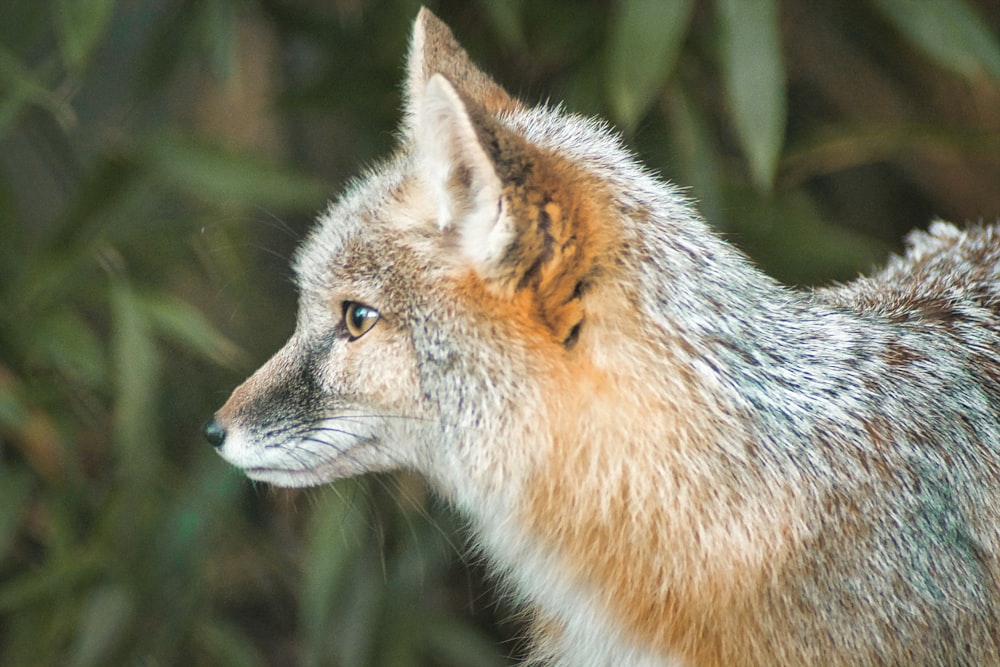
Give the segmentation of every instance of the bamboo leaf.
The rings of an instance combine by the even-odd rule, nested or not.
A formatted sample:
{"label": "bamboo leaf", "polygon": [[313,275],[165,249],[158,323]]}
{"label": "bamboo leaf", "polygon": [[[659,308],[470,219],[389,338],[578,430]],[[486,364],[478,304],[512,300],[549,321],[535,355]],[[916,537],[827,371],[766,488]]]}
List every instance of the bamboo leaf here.
{"label": "bamboo leaf", "polygon": [[155,404],[159,363],[154,342],[141,302],[128,283],[118,278],[112,285],[111,300],[113,329],[112,344],[116,399],[114,413],[116,443],[126,477],[132,486],[141,486],[155,468],[156,457],[148,446],[155,423],[153,408]]}
{"label": "bamboo leaf", "polygon": [[69,70],[78,72],[85,68],[93,52],[105,33],[113,13],[116,0],[58,0],[54,3],[55,19],[62,56]]}
{"label": "bamboo leaf", "polygon": [[90,385],[103,381],[105,377],[106,361],[104,351],[100,342],[89,324],[77,313],[71,310],[59,310],[39,319],[34,335],[34,344],[30,354],[47,367],[58,369],[70,376]]}
{"label": "bamboo leaf", "polygon": [[[205,449],[202,453],[195,468],[196,472],[189,475],[179,487],[179,492],[169,500],[155,536],[156,546],[150,566],[160,586],[166,589],[175,581],[194,578],[210,545],[214,530],[222,520],[225,509],[240,487],[240,480],[234,475],[220,475],[215,455]],[[169,591],[164,590],[164,596],[169,595]]]}
{"label": "bamboo leaf", "polygon": [[928,56],[941,65],[967,78],[973,79],[985,73],[1000,80],[1000,44],[995,33],[990,30],[974,9],[962,0],[875,0],[874,5],[890,23]]}
{"label": "bamboo leaf", "polygon": [[362,513],[356,502],[349,500],[342,490],[353,483],[342,484],[338,492],[326,493],[324,500],[311,515],[307,531],[307,550],[305,556],[302,592],[300,600],[300,614],[304,624],[303,635],[304,665],[318,665],[327,662],[326,649],[329,633],[328,628],[334,591],[346,574],[348,565],[358,552],[358,535],[363,534],[364,524]]}
{"label": "bamboo leaf", "polygon": [[779,8],[777,0],[719,0],[717,5],[721,27],[721,43],[724,80],[732,119],[749,165],[751,176],[757,188],[763,192],[771,189],[784,139],[786,116],[786,99],[779,24]]}
{"label": "bamboo leaf", "polygon": [[0,588],[0,613],[8,613],[45,600],[56,600],[66,597],[67,593],[84,582],[97,576],[106,568],[108,557],[107,553],[87,552],[77,552],[71,557],[61,558],[41,568],[30,570],[4,582]]}
{"label": "bamboo leaf", "polygon": [[210,664],[220,667],[265,667],[267,663],[254,646],[254,641],[236,626],[219,620],[215,620],[209,623],[200,625],[196,630],[196,638]]}
{"label": "bamboo leaf", "polygon": [[692,0],[626,0],[619,4],[611,26],[606,55],[606,90],[615,122],[625,131],[632,131],[658,96],[675,64],[688,29],[693,4]]}
{"label": "bamboo leaf", "polygon": [[70,667],[87,667],[110,664],[115,647],[120,644],[129,628],[134,603],[132,593],[124,586],[112,583],[99,587],[91,593],[79,617],[79,625],[74,645],[71,650],[69,663]]}
{"label": "bamboo leaf", "polygon": [[696,108],[691,98],[680,85],[672,85],[669,93],[664,100],[669,111],[668,118],[673,150],[675,151],[682,175],[682,183],[691,184],[694,197],[698,200],[698,209],[706,219],[717,225],[723,222],[722,208],[722,184],[720,178],[721,169],[713,136],[705,124],[706,114],[703,109]]}
{"label": "bamboo leaf", "polygon": [[0,91],[4,91],[0,98],[0,138],[5,134],[22,112],[25,106],[35,105],[46,110],[63,128],[75,124],[76,116],[71,106],[48,88],[39,77],[19,60],[15,54],[0,46]]}
{"label": "bamboo leaf", "polygon": [[422,633],[433,654],[446,664],[465,667],[502,667],[508,663],[497,650],[493,640],[480,630],[467,622],[448,617],[427,619],[421,623]]}
{"label": "bamboo leaf", "polygon": [[0,470],[0,554],[6,553],[24,518],[24,507],[32,487],[30,475],[24,471],[3,466]]}
{"label": "bamboo leaf", "polygon": [[17,429],[21,427],[28,415],[28,407],[24,404],[23,399],[19,396],[17,379],[0,364],[0,427],[7,429]]}
{"label": "bamboo leaf", "polygon": [[259,156],[234,153],[207,142],[175,134],[167,134],[150,143],[148,157],[161,174],[180,188],[209,201],[238,201],[243,203],[313,210],[325,199],[327,188],[320,183],[283,166],[262,160]]}
{"label": "bamboo leaf", "polygon": [[215,75],[220,80],[225,80],[232,76],[237,67],[236,30],[237,19],[235,12],[235,3],[224,0],[216,0],[196,5],[200,11],[199,21],[203,42],[208,53],[210,64]]}
{"label": "bamboo leaf", "polygon": [[156,332],[207,359],[221,365],[233,365],[240,357],[242,353],[236,344],[224,336],[196,309],[178,298],[168,294],[156,294],[138,297],[145,315]]}
{"label": "bamboo leaf", "polygon": [[526,49],[526,41],[523,28],[523,16],[524,2],[520,0],[507,0],[503,2],[484,1],[479,3],[483,11],[488,15],[500,41],[509,49]]}

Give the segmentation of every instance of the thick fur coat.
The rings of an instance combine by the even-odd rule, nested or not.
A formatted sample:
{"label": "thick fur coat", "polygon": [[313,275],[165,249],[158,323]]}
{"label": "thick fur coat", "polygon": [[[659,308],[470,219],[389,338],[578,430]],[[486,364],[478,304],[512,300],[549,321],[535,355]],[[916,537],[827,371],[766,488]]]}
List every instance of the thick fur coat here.
{"label": "thick fur coat", "polygon": [[779,286],[711,231],[677,189],[644,170],[605,125],[549,107],[529,107],[511,97],[470,61],[445,25],[424,9],[417,18],[408,63],[402,140],[397,153],[362,178],[325,213],[294,261],[302,298],[296,331],[285,347],[233,393],[206,431],[222,455],[252,478],[287,486],[313,485],[374,470],[415,469],[470,519],[475,540],[521,603],[534,609],[537,661],[563,666],[746,665],[998,665],[1000,655],[1000,229],[983,225],[963,232],[941,222],[911,236],[909,250],[875,275],[841,287],[809,292]]}

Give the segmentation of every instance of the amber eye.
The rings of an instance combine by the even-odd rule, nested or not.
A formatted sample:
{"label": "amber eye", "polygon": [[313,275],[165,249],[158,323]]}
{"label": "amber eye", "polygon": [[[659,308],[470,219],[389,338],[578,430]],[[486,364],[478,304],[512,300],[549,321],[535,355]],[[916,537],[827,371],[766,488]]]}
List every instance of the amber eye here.
{"label": "amber eye", "polygon": [[348,301],[344,303],[344,323],[352,340],[360,337],[366,333],[373,327],[380,317],[379,312],[375,309],[366,305],[356,302]]}

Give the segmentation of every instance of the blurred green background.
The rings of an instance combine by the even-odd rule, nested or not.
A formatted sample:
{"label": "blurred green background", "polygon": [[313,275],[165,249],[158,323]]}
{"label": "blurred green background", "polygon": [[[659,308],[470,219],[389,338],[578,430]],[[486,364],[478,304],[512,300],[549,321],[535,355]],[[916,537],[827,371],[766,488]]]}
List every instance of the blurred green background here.
{"label": "blurred green background", "polygon": [[[251,485],[223,463],[199,437],[200,424],[292,331],[295,301],[286,261],[312,218],[352,175],[392,148],[399,112],[402,63],[417,2],[357,0],[5,0],[0,6],[0,665],[196,665],[499,666],[520,652],[518,617],[495,599],[455,517],[410,476],[381,476],[298,493]],[[959,222],[1000,217],[1000,4],[986,0],[637,0],[573,1],[429,2],[476,58],[514,93],[530,101],[565,100],[569,110],[611,118],[648,165],[687,187],[709,221],[768,270],[793,285],[848,279],[897,250],[906,231],[939,216]]]}

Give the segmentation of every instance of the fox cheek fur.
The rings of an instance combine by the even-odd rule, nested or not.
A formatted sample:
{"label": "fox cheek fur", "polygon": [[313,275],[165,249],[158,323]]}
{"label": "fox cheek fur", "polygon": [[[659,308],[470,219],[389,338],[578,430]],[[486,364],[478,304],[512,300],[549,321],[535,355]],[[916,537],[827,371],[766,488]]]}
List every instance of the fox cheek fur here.
{"label": "fox cheek fur", "polygon": [[1000,230],[985,225],[961,231],[940,222],[911,237],[909,251],[878,274],[844,286],[811,292],[786,290],[711,232],[682,195],[640,167],[605,126],[555,109],[522,105],[471,63],[446,26],[425,9],[416,20],[408,62],[401,148],[330,207],[301,248],[294,263],[301,298],[297,328],[289,343],[238,389],[205,429],[222,456],[254,479],[302,487],[373,470],[414,468],[469,517],[476,543],[510,583],[518,601],[536,608],[536,659],[565,667],[699,665],[1000,665]]}

